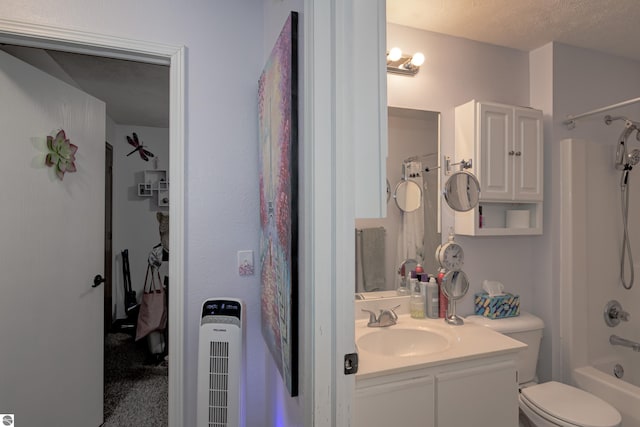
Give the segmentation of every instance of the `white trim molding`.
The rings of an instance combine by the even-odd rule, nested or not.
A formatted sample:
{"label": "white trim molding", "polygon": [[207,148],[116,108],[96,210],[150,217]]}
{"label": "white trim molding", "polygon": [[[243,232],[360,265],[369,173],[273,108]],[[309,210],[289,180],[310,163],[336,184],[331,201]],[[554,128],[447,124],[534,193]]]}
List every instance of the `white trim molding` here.
{"label": "white trim molding", "polygon": [[43,25],[0,19],[0,43],[56,50],[157,64],[170,65],[170,153],[171,203],[169,208],[171,233],[169,270],[171,279],[169,302],[169,333],[171,337],[169,346],[169,427],[179,427],[184,425],[184,339],[183,335],[184,317],[184,235],[185,212],[184,197],[185,175],[185,47],[123,38]]}

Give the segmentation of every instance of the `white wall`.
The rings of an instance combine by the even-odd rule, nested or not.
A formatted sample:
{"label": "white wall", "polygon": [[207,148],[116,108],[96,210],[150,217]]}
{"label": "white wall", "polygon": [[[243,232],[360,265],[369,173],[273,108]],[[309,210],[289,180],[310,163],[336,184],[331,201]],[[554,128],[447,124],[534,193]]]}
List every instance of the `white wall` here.
{"label": "white wall", "polygon": [[[151,197],[138,197],[137,192],[137,184],[143,182],[143,171],[155,169],[154,157],[146,162],[136,153],[126,157],[132,148],[125,139],[135,131],[140,140],[157,159],[158,169],[167,171],[168,183],[172,183],[168,174],[169,160],[169,129],[137,126],[127,126],[115,125],[113,138],[107,141],[113,146],[113,256],[114,254],[112,277],[114,301],[117,306],[117,319],[126,317],[124,310],[124,290],[121,252],[128,248],[131,283],[139,302],[142,295],[148,261],[148,254],[154,246],[160,243],[159,229],[156,215],[158,211],[169,213],[166,207],[158,208],[156,193]],[[160,269],[161,279],[168,273],[168,263],[164,262]]]}
{"label": "white wall", "polygon": [[[441,112],[441,156],[454,154],[454,107],[473,99],[520,105],[529,105],[529,66],[528,55],[524,52],[389,24],[387,28],[387,47],[399,46],[406,53],[423,52],[427,60],[414,78],[388,74],[388,105],[397,106]],[[532,243],[541,237],[469,237],[459,236],[455,238],[465,249],[465,269],[470,281],[469,293],[458,304],[460,314],[470,314],[473,309],[473,294],[481,289],[481,284],[484,279],[498,280],[504,283],[507,290],[520,294],[522,309],[535,311],[533,295],[538,284],[537,275],[538,267],[530,261],[535,255]],[[452,211],[445,204],[442,209],[442,232],[445,239],[454,221]]]}
{"label": "white wall", "polygon": [[[260,332],[259,293],[259,276],[242,278],[237,275],[236,250],[258,248],[257,111],[256,103],[257,81],[264,62],[263,30],[265,9],[285,7],[286,3],[261,0],[226,1],[218,0],[192,0],[181,2],[166,0],[140,0],[132,3],[118,0],[112,2],[63,0],[54,3],[44,0],[8,0],[0,3],[0,16],[6,19],[79,30],[120,37],[186,46],[186,152],[185,321],[185,426],[195,425],[197,346],[200,305],[205,298],[216,296],[240,297],[246,302],[247,321],[248,389],[248,425],[264,425],[267,396],[278,390],[268,390],[265,385],[266,353]],[[238,66],[223,66],[227,64],[242,64]]]}

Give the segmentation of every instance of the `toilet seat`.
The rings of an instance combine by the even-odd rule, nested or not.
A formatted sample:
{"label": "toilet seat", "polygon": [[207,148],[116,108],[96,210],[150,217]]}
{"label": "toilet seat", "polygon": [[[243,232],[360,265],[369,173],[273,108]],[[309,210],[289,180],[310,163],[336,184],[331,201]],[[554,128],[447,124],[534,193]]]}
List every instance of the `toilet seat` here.
{"label": "toilet seat", "polygon": [[621,422],[621,417],[618,411],[605,401],[585,391],[554,381],[553,381],[521,389],[520,395],[522,402],[542,417],[560,426],[569,427],[575,426],[586,427],[618,427]]}

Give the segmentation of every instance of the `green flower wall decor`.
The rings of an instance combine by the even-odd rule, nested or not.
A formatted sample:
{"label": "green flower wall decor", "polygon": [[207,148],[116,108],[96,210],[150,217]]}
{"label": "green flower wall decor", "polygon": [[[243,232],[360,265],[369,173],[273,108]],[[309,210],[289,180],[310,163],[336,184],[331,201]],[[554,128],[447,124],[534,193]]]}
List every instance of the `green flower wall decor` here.
{"label": "green flower wall decor", "polygon": [[78,147],[70,142],[66,137],[65,131],[61,129],[56,135],[55,137],[47,136],[47,145],[49,152],[46,157],[45,164],[50,167],[55,167],[55,173],[60,180],[63,180],[65,172],[76,172],[75,157]]}

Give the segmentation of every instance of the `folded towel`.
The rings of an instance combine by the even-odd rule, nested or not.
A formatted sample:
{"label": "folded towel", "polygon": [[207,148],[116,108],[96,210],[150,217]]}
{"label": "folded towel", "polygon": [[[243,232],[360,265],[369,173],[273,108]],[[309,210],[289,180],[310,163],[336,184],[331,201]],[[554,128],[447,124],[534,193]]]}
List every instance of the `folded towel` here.
{"label": "folded towel", "polygon": [[356,292],[385,290],[385,242],[386,232],[384,227],[375,227],[356,230]]}

